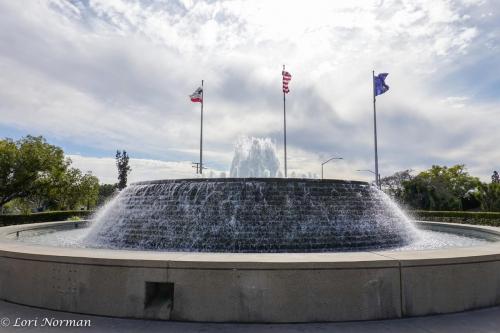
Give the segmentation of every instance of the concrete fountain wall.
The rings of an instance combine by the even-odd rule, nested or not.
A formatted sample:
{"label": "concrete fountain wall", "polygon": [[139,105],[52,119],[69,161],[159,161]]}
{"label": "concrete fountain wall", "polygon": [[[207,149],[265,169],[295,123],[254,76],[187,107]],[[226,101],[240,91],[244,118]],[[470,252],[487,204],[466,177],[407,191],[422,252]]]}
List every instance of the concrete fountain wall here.
{"label": "concrete fountain wall", "polygon": [[[228,322],[308,322],[382,319],[455,312],[500,304],[500,243],[470,248],[399,252],[384,251],[340,253],[270,253],[250,254],[161,252],[47,247],[14,241],[16,233],[35,228],[56,227],[60,228],[75,227],[79,223],[61,222],[7,227],[0,228],[0,299],[23,304],[57,310],[109,316],[174,320]],[[423,223],[423,227],[499,239],[499,228],[456,225],[441,223]]]}

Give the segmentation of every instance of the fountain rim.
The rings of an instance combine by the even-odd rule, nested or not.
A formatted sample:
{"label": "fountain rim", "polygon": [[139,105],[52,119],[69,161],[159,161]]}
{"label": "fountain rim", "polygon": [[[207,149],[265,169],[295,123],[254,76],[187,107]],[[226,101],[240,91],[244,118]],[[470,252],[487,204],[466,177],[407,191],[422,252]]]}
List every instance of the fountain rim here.
{"label": "fountain rim", "polygon": [[204,183],[233,183],[238,182],[243,183],[260,182],[269,183],[273,182],[284,183],[319,183],[342,184],[353,184],[371,186],[368,182],[356,180],[330,179],[293,178],[261,177],[248,177],[244,178],[230,177],[225,178],[190,178],[168,179],[163,179],[133,182],[129,185],[152,185],[165,184],[189,182]]}
{"label": "fountain rim", "polygon": [[416,221],[419,225],[432,230],[454,230],[468,236],[481,234],[486,238],[495,239],[490,244],[472,247],[399,251],[384,250],[347,252],[294,253],[237,253],[162,251],[123,249],[106,249],[59,247],[44,245],[25,243],[16,240],[12,237],[18,232],[39,229],[80,225],[89,222],[88,220],[37,223],[0,227],[0,256],[31,258],[35,257],[39,260],[86,264],[96,264],[102,261],[110,265],[135,267],[140,263],[141,267],[199,268],[270,269],[281,269],[285,268],[304,269],[353,268],[402,267],[443,265],[500,260],[500,227],[494,227],[423,221]]}
{"label": "fountain rim", "polygon": [[[264,323],[317,322],[387,319],[463,311],[497,305],[500,293],[496,283],[500,260],[500,228],[431,222],[420,222],[426,225],[441,228],[453,228],[474,233],[482,232],[496,239],[495,243],[473,247],[414,251],[318,253],[221,253],[163,252],[52,247],[25,243],[7,238],[17,231],[58,226],[71,228],[85,222],[71,222],[66,221],[0,227],[0,258],[5,268],[0,273],[0,298],[12,302],[49,309],[105,316],[208,322],[241,322]],[[173,293],[168,298],[171,302],[160,308],[146,308],[149,284],[165,283]],[[238,311],[243,307],[254,311]],[[318,301],[311,302],[312,297]]]}

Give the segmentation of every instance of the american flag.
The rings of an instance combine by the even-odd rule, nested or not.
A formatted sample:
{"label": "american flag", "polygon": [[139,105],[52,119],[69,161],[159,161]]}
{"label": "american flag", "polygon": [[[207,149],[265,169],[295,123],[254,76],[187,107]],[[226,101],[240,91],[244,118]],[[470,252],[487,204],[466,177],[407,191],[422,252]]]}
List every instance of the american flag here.
{"label": "american flag", "polygon": [[282,71],[283,81],[283,93],[287,94],[289,91],[288,84],[292,77],[290,73],[284,70]]}
{"label": "american flag", "polygon": [[193,94],[189,95],[190,98],[192,102],[198,102],[203,103],[203,91],[202,87],[198,87]]}

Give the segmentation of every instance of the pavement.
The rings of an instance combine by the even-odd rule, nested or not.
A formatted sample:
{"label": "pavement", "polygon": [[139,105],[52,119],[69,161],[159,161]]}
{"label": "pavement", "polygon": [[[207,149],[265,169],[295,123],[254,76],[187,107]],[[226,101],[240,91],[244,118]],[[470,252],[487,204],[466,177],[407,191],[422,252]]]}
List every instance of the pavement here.
{"label": "pavement", "polygon": [[[356,322],[292,324],[254,324],[218,323],[195,323],[111,318],[53,311],[0,301],[0,332],[94,332],[146,332],[189,333],[193,332],[206,333],[216,332],[231,333],[238,333],[263,332],[276,333],[319,332],[323,333],[338,332],[356,333],[360,332],[381,333],[394,333],[398,332],[411,333],[428,333],[432,332],[455,333],[479,333],[500,332],[500,307],[496,307],[453,314],[389,320]],[[66,325],[91,325],[86,327],[70,327]]]}

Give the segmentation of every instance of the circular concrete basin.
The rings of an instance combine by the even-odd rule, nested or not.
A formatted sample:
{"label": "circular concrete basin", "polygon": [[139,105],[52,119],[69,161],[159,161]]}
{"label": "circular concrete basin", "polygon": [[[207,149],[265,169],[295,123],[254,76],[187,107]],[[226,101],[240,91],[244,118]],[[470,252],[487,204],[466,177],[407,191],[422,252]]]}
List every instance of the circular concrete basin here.
{"label": "circular concrete basin", "polygon": [[16,234],[36,229],[51,228],[63,229],[79,227],[83,222],[54,222],[0,227],[0,299],[21,304],[56,310],[107,316],[171,320],[225,322],[311,322],[385,319],[455,312],[500,304],[500,228],[428,222],[419,223],[421,228],[443,231],[484,238],[493,241],[483,246],[415,251],[380,251],[329,253],[216,253],[164,252],[52,247],[25,243],[16,240]]}

